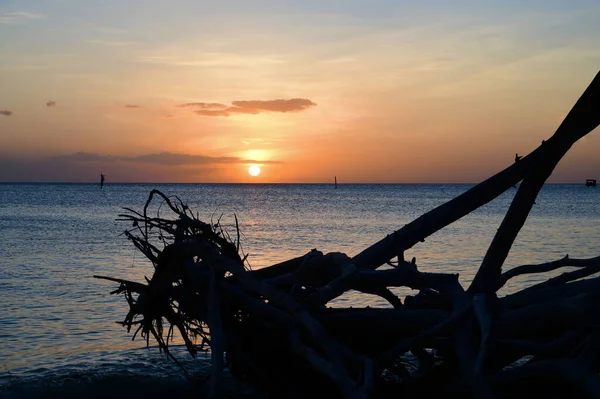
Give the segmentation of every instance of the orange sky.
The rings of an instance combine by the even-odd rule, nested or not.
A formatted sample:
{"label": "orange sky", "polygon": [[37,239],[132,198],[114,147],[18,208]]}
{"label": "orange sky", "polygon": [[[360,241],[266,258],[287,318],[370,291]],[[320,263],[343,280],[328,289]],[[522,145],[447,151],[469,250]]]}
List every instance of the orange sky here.
{"label": "orange sky", "polygon": [[[421,6],[395,1],[258,2],[252,6],[240,1],[210,2],[108,2],[94,3],[63,0],[58,2],[37,1],[9,2],[0,7],[0,52],[0,181],[96,181],[101,170],[110,182],[331,182],[336,175],[340,182],[477,182],[512,163],[515,153],[527,154],[553,132],[600,67],[600,4],[590,1],[499,2],[482,5],[460,0],[451,7],[440,0]],[[594,131],[571,150],[552,176],[551,182],[580,182],[587,178],[600,178],[600,135]],[[246,170],[253,162],[263,169],[260,175],[252,178]]]}

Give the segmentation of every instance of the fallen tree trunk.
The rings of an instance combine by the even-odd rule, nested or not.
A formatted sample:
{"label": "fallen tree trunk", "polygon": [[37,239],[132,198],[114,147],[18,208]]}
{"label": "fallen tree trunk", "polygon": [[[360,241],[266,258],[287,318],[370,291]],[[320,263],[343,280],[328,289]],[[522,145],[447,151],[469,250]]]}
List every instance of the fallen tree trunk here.
{"label": "fallen tree trunk", "polygon": [[[354,261],[362,268],[377,268],[416,244],[423,241],[429,236],[491,201],[521,181],[530,171],[532,167],[540,162],[540,158],[545,158],[549,152],[545,141],[537,149],[497,174],[491,177],[452,200],[428,212],[355,256]],[[547,142],[554,147],[559,146],[567,151],[571,144],[595,129],[600,123],[600,115],[598,108],[600,104],[600,76],[597,74],[584,93],[567,116],[553,137]]]}
{"label": "fallen tree trunk", "polygon": [[[529,155],[447,203],[427,213],[352,258],[342,253],[323,254],[316,249],[296,258],[259,270],[250,270],[240,247],[239,228],[233,239],[219,224],[202,223],[184,203],[153,189],[141,213],[130,209],[118,219],[133,224],[124,234],[154,264],[155,272],[145,284],[107,277],[99,277],[120,284],[114,294],[123,294],[131,307],[122,324],[149,341],[151,335],[167,353],[176,329],[193,357],[208,344],[212,352],[212,376],[207,386],[209,395],[218,396],[224,367],[228,367],[234,376],[276,397],[326,394],[332,397],[362,398],[401,395],[408,397],[452,393],[480,397],[514,397],[525,385],[539,387],[538,378],[554,377],[553,393],[568,394],[576,389],[583,395],[600,396],[597,374],[600,370],[600,347],[597,343],[600,309],[600,277],[584,279],[600,271],[600,257],[585,259],[564,258],[539,265],[524,265],[502,273],[502,265],[544,182],[572,144],[600,124],[600,78],[598,74],[554,135]],[[404,261],[404,250],[497,197],[522,180],[521,185],[468,291],[460,285],[457,274],[419,272],[415,259]],[[389,302],[393,309],[328,309],[328,302],[350,290],[377,295]],[[500,299],[496,292],[519,275],[552,271],[564,267],[578,268]],[[164,203],[174,217],[149,216],[148,209],[156,198]],[[409,287],[419,292],[403,298],[394,293],[393,287]],[[395,257],[399,260],[387,270],[375,270]]]}

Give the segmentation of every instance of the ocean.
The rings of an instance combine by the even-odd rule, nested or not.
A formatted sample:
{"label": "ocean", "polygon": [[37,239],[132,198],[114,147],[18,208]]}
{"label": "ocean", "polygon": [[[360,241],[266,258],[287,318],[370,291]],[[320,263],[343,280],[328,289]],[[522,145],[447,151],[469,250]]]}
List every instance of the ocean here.
{"label": "ocean", "polygon": [[[134,341],[116,321],[122,321],[128,309],[124,298],[109,295],[115,284],[95,279],[91,275],[105,275],[139,281],[152,275],[153,268],[120,233],[129,226],[115,220],[125,207],[141,210],[150,191],[155,188],[183,199],[204,221],[217,220],[232,229],[235,214],[240,221],[243,248],[253,268],[259,268],[301,255],[313,248],[326,252],[344,252],[352,256],[424,213],[466,191],[473,185],[433,184],[340,184],[336,190],[332,185],[302,184],[108,184],[101,190],[97,184],[0,184],[0,398],[31,397],[158,397],[168,392],[185,396],[190,389],[179,369],[153,346],[147,351],[145,342],[140,339]],[[566,256],[583,258],[600,255],[600,189],[576,185],[545,185],[505,264],[505,269],[524,264],[546,262]],[[516,191],[511,189],[499,198],[430,237],[407,252],[407,258],[416,257],[420,271],[460,273],[460,282],[467,285],[473,277]],[[383,307],[387,304],[375,297],[349,293],[333,301],[332,306],[360,306]],[[209,356],[203,355],[192,361],[181,347],[175,347],[175,352],[189,368],[201,373],[207,369]],[[540,281],[540,276],[513,279],[499,294],[503,295]]]}

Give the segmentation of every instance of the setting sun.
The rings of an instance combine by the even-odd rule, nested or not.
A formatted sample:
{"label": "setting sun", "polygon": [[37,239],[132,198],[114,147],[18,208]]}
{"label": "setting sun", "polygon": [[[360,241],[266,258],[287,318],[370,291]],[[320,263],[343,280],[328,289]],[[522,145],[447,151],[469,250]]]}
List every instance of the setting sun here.
{"label": "setting sun", "polygon": [[252,176],[258,176],[260,173],[260,167],[256,165],[251,165],[248,170],[248,173]]}

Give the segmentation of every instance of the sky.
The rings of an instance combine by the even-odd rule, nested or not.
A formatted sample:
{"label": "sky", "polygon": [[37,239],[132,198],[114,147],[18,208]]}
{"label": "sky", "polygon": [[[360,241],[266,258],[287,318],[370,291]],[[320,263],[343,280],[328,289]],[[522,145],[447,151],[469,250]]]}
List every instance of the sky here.
{"label": "sky", "polygon": [[[550,137],[600,68],[600,3],[596,0],[467,1],[327,0],[312,1],[96,0],[0,0],[0,181],[65,182],[96,182],[102,172],[108,182],[212,182],[309,183],[332,182],[335,175],[340,183],[476,183],[512,164],[516,153],[524,156]],[[582,182],[587,178],[600,178],[600,133],[596,130],[575,145],[555,170],[550,182]],[[262,169],[256,178],[247,172],[253,163]]]}

